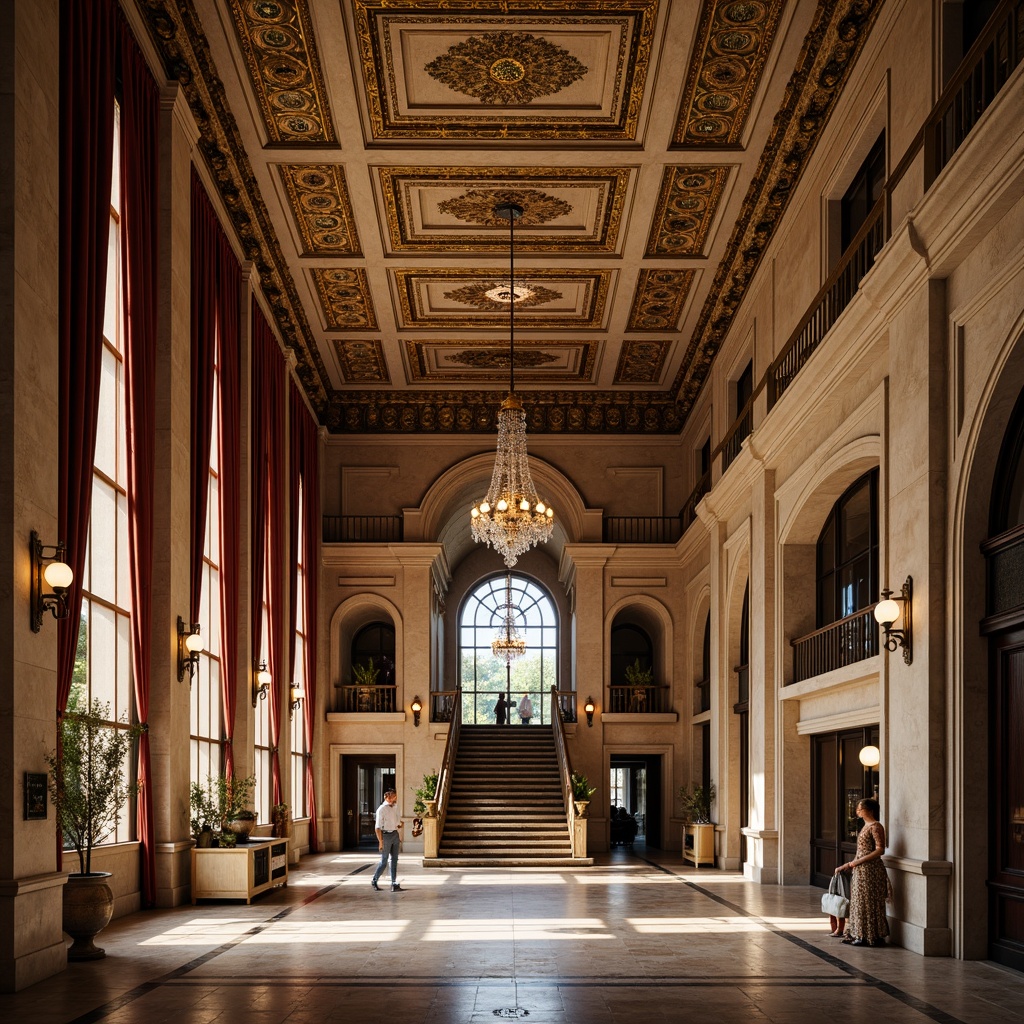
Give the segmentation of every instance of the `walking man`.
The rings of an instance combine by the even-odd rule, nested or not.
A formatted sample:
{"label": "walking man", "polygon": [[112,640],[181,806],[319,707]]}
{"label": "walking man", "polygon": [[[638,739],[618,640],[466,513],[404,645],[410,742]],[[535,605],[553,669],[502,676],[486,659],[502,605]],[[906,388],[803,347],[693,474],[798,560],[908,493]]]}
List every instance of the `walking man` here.
{"label": "walking man", "polygon": [[391,892],[404,891],[397,881],[397,869],[400,835],[400,831],[403,826],[400,812],[397,806],[397,792],[390,788],[384,794],[384,802],[377,808],[375,820],[375,832],[378,840],[381,857],[371,882],[371,886],[375,891],[379,891],[378,881],[390,859]]}

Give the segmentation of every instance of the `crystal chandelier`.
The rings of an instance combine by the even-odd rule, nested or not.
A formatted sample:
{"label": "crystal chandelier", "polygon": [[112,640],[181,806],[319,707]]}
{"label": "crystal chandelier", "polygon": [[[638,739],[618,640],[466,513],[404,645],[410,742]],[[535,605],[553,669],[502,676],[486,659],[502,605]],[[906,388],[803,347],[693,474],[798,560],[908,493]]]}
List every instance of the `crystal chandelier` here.
{"label": "crystal chandelier", "polygon": [[498,413],[497,453],[491,483],[486,497],[474,506],[471,512],[471,530],[473,539],[492,547],[503,556],[507,567],[512,567],[526,550],[549,539],[553,530],[553,509],[538,498],[528,466],[524,409],[514,390],[514,304],[529,296],[530,291],[514,283],[514,223],[523,213],[523,208],[510,202],[497,205],[494,213],[510,221],[510,271],[508,285],[501,284],[486,294],[493,299],[509,303],[510,347],[510,378],[509,393]]}
{"label": "crystal chandelier", "polygon": [[525,654],[527,643],[520,635],[515,625],[515,610],[512,602],[511,579],[510,573],[506,573],[506,600],[503,612],[503,622],[500,633],[492,642],[492,652],[495,657],[505,662],[507,666]]}

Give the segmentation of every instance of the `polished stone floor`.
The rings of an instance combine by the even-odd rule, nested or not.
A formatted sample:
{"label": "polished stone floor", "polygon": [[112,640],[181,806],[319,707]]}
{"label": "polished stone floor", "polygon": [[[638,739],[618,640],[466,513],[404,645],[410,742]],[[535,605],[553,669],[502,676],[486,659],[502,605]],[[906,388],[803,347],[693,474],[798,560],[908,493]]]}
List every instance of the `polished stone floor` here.
{"label": "polished stone floor", "polygon": [[852,948],[830,937],[819,909],[820,889],[750,885],[735,874],[681,866],[677,856],[639,850],[613,852],[588,869],[425,869],[410,855],[400,864],[401,893],[371,891],[371,861],[365,854],[327,854],[303,858],[286,887],[265,895],[252,905],[215,903],[137,914],[113,922],[99,939],[109,955],[101,962],[70,965],[65,973],[16,995],[0,996],[0,1020],[39,1024],[74,1022],[209,1024],[349,1024],[463,1024],[516,1018],[534,1024],[604,1024],[695,1021],[857,1024],[1024,1021],[1024,976],[987,963],[921,957],[899,948]]}

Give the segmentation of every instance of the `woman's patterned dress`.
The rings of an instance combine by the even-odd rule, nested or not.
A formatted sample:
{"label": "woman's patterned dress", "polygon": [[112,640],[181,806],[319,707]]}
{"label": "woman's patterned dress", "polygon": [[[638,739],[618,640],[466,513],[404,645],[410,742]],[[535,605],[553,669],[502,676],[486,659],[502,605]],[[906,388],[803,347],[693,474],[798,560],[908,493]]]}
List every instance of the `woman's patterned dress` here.
{"label": "woman's patterned dress", "polygon": [[[850,903],[845,935],[849,938],[862,940],[869,943],[881,943],[889,934],[886,912],[886,902],[889,890],[888,877],[881,857],[853,867]],[[864,825],[858,836],[855,859],[861,859],[878,848],[885,849],[885,830],[879,821]]]}

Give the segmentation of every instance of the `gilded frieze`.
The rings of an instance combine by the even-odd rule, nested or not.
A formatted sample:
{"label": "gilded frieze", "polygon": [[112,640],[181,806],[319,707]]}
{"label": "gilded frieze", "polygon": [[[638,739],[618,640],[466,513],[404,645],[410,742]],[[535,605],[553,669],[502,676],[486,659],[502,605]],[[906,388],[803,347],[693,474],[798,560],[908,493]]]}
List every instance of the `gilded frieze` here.
{"label": "gilded frieze", "polygon": [[359,384],[389,384],[390,380],[381,342],[377,339],[345,339],[333,338],[334,349],[343,378],[346,383]]}
{"label": "gilded frieze", "polygon": [[254,93],[258,101],[269,141],[275,143],[334,144],[336,139],[306,0],[229,0],[233,20]]}
{"label": "gilded frieze", "polygon": [[[498,410],[505,395],[503,391],[471,391],[459,390],[416,392],[359,390],[334,393],[327,417],[328,430],[337,433],[382,433],[491,434],[496,430]],[[527,429],[530,434],[677,434],[683,426],[684,416],[679,406],[666,395],[649,392],[609,391],[526,390],[520,393],[527,418]]]}
{"label": "gilded frieze", "polygon": [[671,256],[702,256],[705,243],[728,176],[729,167],[693,165],[666,167],[653,218],[646,253],[648,257]]}
{"label": "gilded frieze", "polygon": [[344,170],[341,166],[332,164],[311,165],[280,165],[279,170],[303,246],[302,255],[362,256],[350,202]]}
{"label": "gilded frieze", "polygon": [[854,0],[833,4],[822,1],[819,5],[787,89],[782,109],[777,114],[723,257],[717,269],[672,388],[684,412],[689,410],[701,389],[747,289],[829,117],[884,0]]}
{"label": "gilded frieze", "polygon": [[[432,383],[436,384],[475,383],[500,384],[507,381],[509,369],[509,346],[506,340],[470,342],[460,341],[406,340],[405,347],[410,383]],[[550,383],[578,384],[591,382],[597,351],[597,343],[581,341],[542,341],[517,339],[515,346],[515,367],[517,383],[545,382]]]}
{"label": "gilded frieze", "polygon": [[[613,6],[602,0],[500,0],[470,0],[455,7],[441,0],[350,0],[361,67],[369,130],[374,141],[431,140],[494,142],[519,139],[633,141],[637,135],[658,11],[658,0],[618,0]],[[615,69],[607,75],[589,73],[589,62]]]}
{"label": "gilded frieze", "polygon": [[[394,271],[402,327],[438,329],[481,327],[504,330],[508,324],[508,301],[502,301],[501,293],[508,288],[507,276],[503,281],[500,272],[469,268],[429,269],[399,269]],[[531,303],[528,298],[517,303],[517,323],[532,328],[582,328],[597,329],[602,328],[612,271],[530,269],[517,272],[516,290],[536,294],[540,301]]]}
{"label": "gilded frieze", "polygon": [[680,317],[695,274],[695,270],[641,269],[628,322],[628,331],[673,331],[677,329]]}
{"label": "gilded frieze", "polygon": [[516,249],[518,253],[609,254],[617,252],[628,186],[637,169],[628,167],[573,168],[479,167],[444,166],[440,167],[376,167],[392,252],[434,252],[440,254],[476,252],[498,253],[508,248],[508,221],[495,215],[494,207],[503,202],[513,202],[524,208],[524,214],[516,223]]}
{"label": "gilded frieze", "polygon": [[658,384],[670,343],[666,341],[640,340],[625,340],[622,345],[614,377],[614,384]]}
{"label": "gilded frieze", "polygon": [[310,273],[318,297],[326,326],[331,329],[354,330],[377,330],[377,324],[366,271],[361,268],[312,269]]}
{"label": "gilded frieze", "polygon": [[703,149],[739,146],[750,110],[779,21],[784,4],[783,0],[704,0],[699,25],[673,140],[675,146]]}

